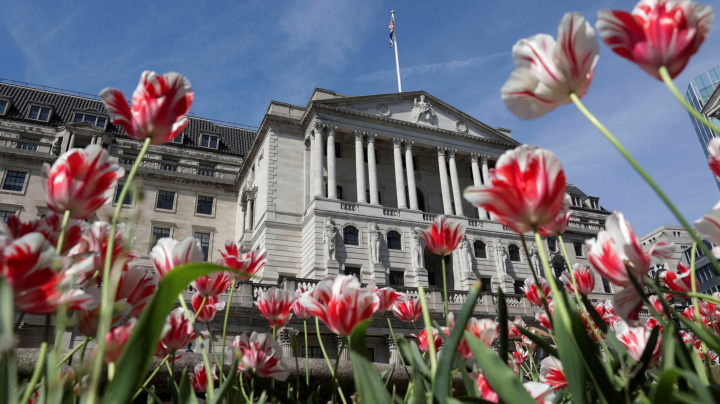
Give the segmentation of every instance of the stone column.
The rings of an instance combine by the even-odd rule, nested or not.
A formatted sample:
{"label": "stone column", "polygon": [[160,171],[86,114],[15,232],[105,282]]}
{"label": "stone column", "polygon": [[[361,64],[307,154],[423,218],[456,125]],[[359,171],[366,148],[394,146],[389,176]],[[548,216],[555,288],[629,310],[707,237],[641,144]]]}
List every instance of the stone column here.
{"label": "stone column", "polygon": [[252,223],[253,199],[248,198],[247,201],[246,215],[245,222],[245,232],[248,233],[252,231],[253,224]]}
{"label": "stone column", "polygon": [[[243,235],[244,234],[245,228],[245,224],[246,206],[245,204],[241,202],[240,204],[240,208],[241,212],[239,215],[238,219],[239,221],[239,225],[238,230],[239,228]],[[239,233],[238,235],[236,235],[238,240],[242,237]]]}
{"label": "stone column", "polygon": [[[389,362],[390,365],[394,364],[399,365],[403,364],[400,357],[401,353],[396,345],[392,335],[388,335]],[[397,334],[396,332],[395,337],[398,340],[403,337],[403,334]]]}
{"label": "stone column", "polygon": [[395,181],[398,205],[398,208],[402,208],[406,209],[407,205],[405,197],[405,188],[403,175],[402,160],[401,146],[402,146],[403,139],[397,138],[393,138],[394,158],[395,177]]}
{"label": "stone column", "polygon": [[297,337],[298,331],[292,328],[284,327],[279,329],[277,335],[277,339],[280,345],[283,357],[284,358],[291,358],[296,356],[292,348],[291,337],[291,333],[295,334]]}
{"label": "stone column", "polygon": [[445,161],[445,154],[446,148],[439,146],[437,148],[438,155],[439,173],[441,186],[441,190],[443,203],[443,210],[445,215],[453,215],[452,206],[450,193],[450,189],[448,181],[448,176],[447,169]]}
{"label": "stone column", "polygon": [[327,145],[327,160],[328,182],[328,191],[327,196],[328,198],[337,199],[336,165],[335,135],[335,126],[328,126]]}
{"label": "stone column", "polygon": [[456,163],[455,155],[456,151],[455,149],[449,149],[448,151],[450,172],[452,188],[453,195],[455,207],[455,214],[458,216],[463,216],[462,201],[462,196],[460,192],[459,182],[457,170]]}
{"label": "stone column", "polygon": [[310,134],[306,136],[304,144],[305,144],[304,159],[304,170],[305,174],[304,179],[304,194],[305,206],[307,207],[311,199],[312,185],[312,180],[314,177],[314,172],[312,164],[311,166],[312,158],[312,154],[314,149],[312,147],[312,135]]}
{"label": "stone column", "polygon": [[68,150],[74,148],[75,144],[75,135],[73,132],[70,136],[70,142],[69,140]]}
{"label": "stone column", "polygon": [[[489,185],[489,177],[488,160],[487,162],[488,156],[486,155],[481,155],[482,174],[483,180],[483,185]],[[488,220],[490,216],[489,212],[486,212]]]}
{"label": "stone column", "polygon": [[363,142],[364,132],[355,130],[356,176],[356,180],[357,202],[362,203],[366,203],[365,176],[364,168],[363,147]]}
{"label": "stone column", "polygon": [[410,209],[417,210],[419,209],[418,204],[416,183],[414,173],[414,165],[412,153],[412,147],[413,141],[405,141],[405,153],[406,167],[407,181],[408,193]]}
{"label": "stone column", "polygon": [[315,177],[315,184],[314,196],[324,196],[323,163],[323,141],[322,128],[319,124],[314,130],[316,138],[315,140],[316,148],[316,153],[314,162],[316,166]]}
{"label": "stone column", "polygon": [[[482,187],[482,180],[479,167],[478,160],[478,153],[471,153],[471,166],[472,170],[473,182],[475,187]],[[482,208],[478,208],[478,217],[481,219],[485,219],[487,216],[487,212]]]}
{"label": "stone column", "polygon": [[368,164],[369,186],[370,199],[370,203],[375,204],[379,204],[378,193],[377,174],[376,159],[374,141],[378,134],[367,133],[367,142]]}
{"label": "stone column", "polygon": [[[348,341],[346,337],[340,336],[338,334],[337,339],[337,348],[338,350],[339,356],[338,356],[340,360],[346,361],[350,360],[350,349]],[[344,346],[342,352],[339,352],[340,349],[343,344],[343,340],[345,341]]]}
{"label": "stone column", "polygon": [[91,140],[91,144],[93,144],[93,145],[97,143],[98,136],[97,135],[93,135]]}

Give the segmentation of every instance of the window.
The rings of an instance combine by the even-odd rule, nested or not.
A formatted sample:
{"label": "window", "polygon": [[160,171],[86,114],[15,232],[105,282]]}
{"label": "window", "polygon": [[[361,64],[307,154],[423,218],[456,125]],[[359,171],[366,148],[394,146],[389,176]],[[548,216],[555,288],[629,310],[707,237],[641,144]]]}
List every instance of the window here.
{"label": "window", "polygon": [[[425,205],[424,196],[422,192],[418,189],[416,187],[416,192],[418,205],[418,209],[421,211],[425,211]],[[407,186],[405,189],[405,197],[409,204],[410,199],[409,196],[409,190]]]}
{"label": "window", "polygon": [[198,196],[196,209],[196,213],[208,215],[212,215],[214,198],[207,196]]}
{"label": "window", "polygon": [[437,286],[436,276],[435,272],[428,272],[428,282],[429,286]]}
{"label": "window", "polygon": [[481,292],[485,292],[488,293],[492,291],[491,286],[491,278],[480,278],[481,284]]}
{"label": "window", "polygon": [[[115,204],[117,204],[124,185],[122,184],[118,184],[117,186],[115,195],[113,200]],[[133,196],[132,195],[132,190],[129,190],[127,194],[125,196],[123,203],[123,205],[132,205]]]}
{"label": "window", "polygon": [[24,184],[26,179],[27,173],[23,172],[8,170],[3,186],[2,190],[17,191],[23,191]]}
{"label": "window", "polygon": [[514,293],[517,294],[523,294],[523,290],[522,289],[524,286],[524,280],[515,280],[514,283]]}
{"label": "window", "polygon": [[44,121],[48,122],[50,115],[51,109],[48,107],[44,107],[32,105],[29,112],[28,117],[30,119]]}
{"label": "window", "polygon": [[0,99],[0,115],[4,115],[6,112],[9,104],[7,100],[4,100]]}
{"label": "window", "polygon": [[168,228],[157,227],[153,227],[152,231],[151,244],[151,248],[154,247],[157,243],[159,239],[164,238],[169,238],[170,236],[170,229]]}
{"label": "window", "polygon": [[[20,138],[20,142],[18,142],[18,148],[23,150],[36,151],[37,152],[39,139],[25,136],[21,136]],[[34,142],[32,143],[25,143],[27,142]]]}
{"label": "window", "polygon": [[344,201],[343,194],[343,187],[341,186],[337,186],[336,189],[336,194],[338,199],[342,201],[343,199]]}
{"label": "window", "polygon": [[7,223],[10,216],[14,216],[16,212],[0,210],[0,219],[3,221],[1,222]]}
{"label": "window", "polygon": [[352,226],[346,226],[343,230],[344,244],[347,245],[359,245],[358,230],[358,229]]}
{"label": "window", "polygon": [[556,261],[551,263],[555,277],[558,279],[560,279],[563,272],[565,268],[563,263]]}
{"label": "window", "polygon": [[368,359],[372,362],[375,362],[375,359],[374,348],[367,348],[367,355]]}
{"label": "window", "polygon": [[178,165],[180,161],[176,159],[174,159],[168,158],[163,156],[160,166],[161,169],[167,171],[178,171]]}
{"label": "window", "polygon": [[485,243],[479,240],[477,240],[473,242],[474,254],[476,258],[487,258],[486,246]]}
{"label": "window", "polygon": [[217,149],[218,147],[219,141],[219,137],[215,135],[212,135],[204,134],[202,135],[201,136],[201,140],[200,145],[201,147]]}
{"label": "window", "polygon": [[575,252],[576,257],[582,257],[583,255],[583,250],[582,243],[578,242],[573,242],[573,244]]}
{"label": "window", "polygon": [[204,256],[204,261],[208,261],[210,244],[210,233],[206,233],[196,232],[194,233],[194,237],[198,242],[199,240]]}
{"label": "window", "polygon": [[82,113],[75,113],[73,122],[77,123],[78,122],[88,122],[103,129],[105,128],[107,120],[105,117],[94,115]]}
{"label": "window", "polygon": [[216,169],[216,165],[212,164],[205,164],[201,163],[199,166],[198,174],[202,176],[205,176],[214,177],[216,172],[215,169]]}
{"label": "window", "polygon": [[572,205],[575,206],[582,206],[581,198],[578,196],[572,196]]}
{"label": "window", "polygon": [[513,244],[509,245],[508,250],[510,261],[518,262],[522,259],[520,259],[520,254],[519,247]]}
{"label": "window", "polygon": [[350,275],[354,276],[359,279],[360,279],[360,268],[356,267],[350,267],[346,266],[344,270],[344,275]]}
{"label": "window", "polygon": [[590,199],[591,208],[596,210],[599,209],[599,201],[596,199]]}
{"label": "window", "polygon": [[389,273],[389,285],[392,286],[404,286],[404,275],[403,271],[392,271],[392,269]]}
{"label": "window", "polygon": [[319,346],[303,346],[302,355],[302,357],[307,357],[313,359],[322,359],[323,357],[321,349]]}
{"label": "window", "polygon": [[183,142],[183,133],[180,134],[174,138],[170,140],[171,143],[182,144]]}
{"label": "window", "polygon": [[602,278],[603,290],[605,293],[612,293],[612,290],[610,284],[606,279]]}
{"label": "window", "polygon": [[557,248],[556,241],[554,238],[547,238],[547,242],[548,248],[549,250],[555,252]]}
{"label": "window", "polygon": [[401,243],[401,236],[399,232],[395,231],[389,231],[387,234],[387,245],[388,249],[398,250],[402,250]]}
{"label": "window", "polygon": [[137,153],[127,152],[128,151],[123,151],[122,155],[118,158],[118,162],[121,164],[126,165],[133,165],[138,155]]}
{"label": "window", "polygon": [[157,209],[172,210],[174,209],[175,192],[170,191],[166,191],[160,190],[158,193],[156,207]]}

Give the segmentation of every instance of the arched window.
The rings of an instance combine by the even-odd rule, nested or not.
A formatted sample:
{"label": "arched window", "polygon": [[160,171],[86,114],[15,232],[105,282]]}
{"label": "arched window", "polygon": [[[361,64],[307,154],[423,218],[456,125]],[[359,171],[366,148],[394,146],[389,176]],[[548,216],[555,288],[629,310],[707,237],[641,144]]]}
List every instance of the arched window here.
{"label": "arched window", "polygon": [[[416,188],[416,192],[418,205],[418,209],[421,211],[425,211],[425,205],[424,196],[422,192],[419,188]],[[405,197],[409,204],[410,199],[409,198],[409,191],[408,187],[405,187]]]}
{"label": "arched window", "polygon": [[520,252],[519,247],[513,244],[510,244],[508,248],[509,255],[510,261],[518,262],[521,260],[520,257]]}
{"label": "arched window", "polygon": [[547,243],[549,251],[551,251],[555,252],[557,247],[556,244],[556,240],[553,238],[547,238]]}
{"label": "arched window", "polygon": [[473,244],[475,258],[487,258],[486,247],[485,243],[479,240],[476,240]]}
{"label": "arched window", "polygon": [[555,260],[552,264],[554,274],[557,279],[560,279],[565,266],[560,262],[556,261]]}
{"label": "arched window", "polygon": [[344,244],[347,245],[359,245],[358,230],[358,229],[352,226],[346,226],[343,230]]}
{"label": "arched window", "polygon": [[399,232],[392,230],[387,233],[387,245],[388,249],[399,250],[401,250],[401,236]]}

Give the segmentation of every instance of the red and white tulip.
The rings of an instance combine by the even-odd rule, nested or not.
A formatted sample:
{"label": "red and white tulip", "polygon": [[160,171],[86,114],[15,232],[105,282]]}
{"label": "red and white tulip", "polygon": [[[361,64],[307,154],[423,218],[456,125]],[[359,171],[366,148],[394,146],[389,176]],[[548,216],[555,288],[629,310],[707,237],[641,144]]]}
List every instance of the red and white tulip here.
{"label": "red and white tulip", "polygon": [[212,379],[212,384],[209,379],[207,369],[203,362],[199,362],[194,368],[193,372],[188,374],[190,380],[192,384],[193,388],[196,392],[201,393],[206,392],[210,388],[214,388],[215,382],[219,380],[219,377],[217,373],[217,366],[213,366],[211,369]]}
{"label": "red and white tulip", "polygon": [[390,287],[386,287],[377,290],[376,293],[379,299],[380,304],[378,310],[378,312],[384,313],[388,311],[392,311],[395,303],[398,299],[403,299],[407,296],[405,294],[398,292],[394,289]]}
{"label": "red and white tulip", "polygon": [[[626,323],[622,321],[616,325],[616,333],[620,341],[627,349],[629,354],[635,361],[639,362],[646,347],[650,336],[650,330],[643,326],[639,327],[631,327]],[[654,347],[650,362],[652,364],[657,362],[661,356],[662,350],[661,338],[659,336],[655,347]]]}
{"label": "red and white tulip", "polygon": [[132,334],[137,322],[137,318],[132,318],[124,325],[116,327],[109,331],[106,337],[106,342],[105,355],[104,359],[105,363],[116,362],[118,361],[128,340]]}
{"label": "red and white tulip", "polygon": [[567,381],[565,377],[564,370],[561,362],[556,358],[549,356],[541,361],[540,366],[540,377],[543,382],[552,386],[553,390],[557,391],[559,389],[567,386]]}
{"label": "red and white tulip", "polygon": [[[7,218],[7,223],[0,222],[0,233],[8,234],[12,239],[16,239],[33,232],[38,232],[42,234],[51,245],[56,247],[61,230],[61,225],[62,217],[51,211],[42,218],[29,221],[23,221],[18,216],[12,215]],[[86,223],[80,220],[70,219],[65,229],[65,239],[60,253],[64,255],[75,246],[79,242],[84,232]]]}
{"label": "red and white tulip", "polygon": [[207,323],[213,320],[218,311],[225,309],[226,302],[218,302],[219,298],[216,296],[203,296],[199,293],[195,293],[192,298],[191,301],[193,309],[196,312],[194,321],[197,322]]}
{"label": "red and white tulip", "polygon": [[457,247],[462,240],[465,233],[465,226],[464,222],[457,220],[451,220],[443,215],[439,215],[434,221],[429,229],[417,229],[428,249],[435,254],[446,256],[451,254]]}
{"label": "red and white tulip", "polygon": [[[680,262],[678,262],[677,266],[678,274],[670,270],[663,271],[659,276],[670,290],[683,293],[687,293],[692,291],[691,276],[691,269]],[[696,279],[696,286],[699,288],[698,280]]]}
{"label": "red and white tulip", "polygon": [[292,317],[292,308],[297,298],[293,292],[273,287],[264,292],[259,293],[257,297],[256,306],[274,329],[278,329],[286,325]]}
{"label": "red and white tulip", "polygon": [[171,238],[163,238],[158,240],[156,245],[151,249],[150,257],[157,272],[160,280],[171,270],[177,266],[193,262],[202,262],[204,259],[204,254],[200,245],[200,242],[193,237],[188,237],[181,242],[179,242]]}
{"label": "red and white tulip", "polygon": [[[417,337],[418,342],[418,346],[421,352],[428,353],[430,349],[429,344],[427,329],[423,328],[419,333]],[[444,341],[440,335],[438,330],[433,327],[431,332],[434,344],[436,351],[441,347]]]}
{"label": "red and white tulip", "polygon": [[295,294],[296,300],[292,307],[293,313],[295,316],[303,320],[309,319],[313,315],[309,311],[305,309],[305,307],[300,304],[300,297],[304,294],[310,292],[306,292],[302,287],[297,290]]}
{"label": "red and white tulip", "polygon": [[202,276],[190,283],[197,291],[200,295],[210,297],[219,295],[225,292],[232,285],[232,280],[228,272],[220,271],[222,272],[215,272],[209,275]]}
{"label": "red and white tulip", "polygon": [[[589,268],[576,263],[573,266],[573,272],[578,289],[580,294],[587,295],[593,292],[595,285],[595,278],[594,274]],[[572,293],[576,292],[573,285],[572,274],[567,271],[563,271],[561,275],[561,279],[566,289]]]}
{"label": "red and white tulip", "polygon": [[267,253],[265,249],[255,250],[245,254],[241,253],[237,244],[233,240],[229,239],[225,242],[224,250],[219,250],[222,258],[218,259],[217,263],[230,269],[229,274],[239,281],[246,281],[256,274],[264,266],[267,261]]}
{"label": "red and white tulip", "polygon": [[[469,332],[473,335],[478,338],[484,343],[489,346],[492,344],[493,340],[497,337],[498,329],[498,324],[495,320],[487,319],[478,319],[471,317],[468,321],[465,330]],[[458,353],[463,357],[467,359],[472,358],[473,355],[465,338],[463,337],[458,345]]]}
{"label": "red and white tulip", "polygon": [[166,326],[169,330],[165,334],[160,340],[156,349],[155,356],[162,358],[169,354],[173,355],[180,349],[185,347],[196,338],[193,326],[189,319],[185,315],[183,308],[178,307],[171,312],[166,321]]}
{"label": "red and white tulip", "polygon": [[[80,283],[85,283],[94,277],[94,283],[100,284],[107,254],[107,246],[110,239],[110,234],[112,227],[110,223],[104,222],[96,222],[85,229],[79,242],[67,254],[76,260],[88,260],[92,266],[92,270],[87,273],[86,276],[80,279]],[[126,249],[123,237],[125,230],[124,224],[117,224],[116,229],[112,260],[113,266],[119,266],[125,269],[136,260],[139,258],[136,252]]]}
{"label": "red and white tulip", "polygon": [[563,202],[563,207],[552,221],[546,225],[539,228],[538,231],[542,236],[549,237],[565,234],[572,212],[570,211],[571,197],[566,193]]}
{"label": "red and white tulip", "polygon": [[414,323],[418,321],[422,315],[422,307],[419,299],[400,299],[395,301],[392,309],[394,314],[400,321]]}
{"label": "red and white tulip", "polygon": [[281,381],[286,380],[289,374],[289,369],[282,361],[282,350],[278,343],[271,335],[263,333],[261,334],[253,331],[249,339],[246,333],[235,338],[232,345],[239,350],[239,360],[238,369],[242,371],[251,371],[263,378],[269,378]]}
{"label": "red and white tulip", "polygon": [[[540,289],[538,289],[538,285],[532,280],[528,278],[526,279],[523,287],[521,288],[526,297],[531,305],[538,307],[543,307],[544,305],[543,301],[550,298],[551,290],[550,286],[546,280],[542,278],[539,278],[538,281],[540,285]],[[540,291],[542,291],[543,296],[541,296]]]}
{"label": "red and white tulip", "polygon": [[528,328],[521,316],[516,316],[512,322],[508,319],[508,339],[519,339],[522,335],[517,327]]}
{"label": "red and white tulip", "polygon": [[714,175],[720,180],[720,138],[714,137],[708,143],[707,149],[709,157],[708,162],[710,168]]}

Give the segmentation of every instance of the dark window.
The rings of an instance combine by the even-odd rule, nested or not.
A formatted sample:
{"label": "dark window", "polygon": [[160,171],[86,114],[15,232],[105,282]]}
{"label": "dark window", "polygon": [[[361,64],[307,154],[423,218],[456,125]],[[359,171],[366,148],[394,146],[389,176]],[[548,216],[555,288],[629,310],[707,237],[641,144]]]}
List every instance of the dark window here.
{"label": "dark window", "polygon": [[160,167],[162,170],[171,171],[178,171],[178,165],[180,161],[176,159],[172,159],[164,157],[163,157],[161,161]]}
{"label": "dark window", "polygon": [[1,115],[5,114],[8,104],[9,103],[5,100],[0,100],[0,115]]}
{"label": "dark window", "polygon": [[359,245],[358,233],[358,229],[352,226],[346,226],[343,230],[344,244],[347,245]]}
{"label": "dark window", "polygon": [[199,167],[198,174],[202,176],[205,176],[214,177],[216,172],[215,173],[216,165],[212,164],[203,164],[201,163]]}
{"label": "dark window", "polygon": [[307,357],[314,359],[322,359],[323,357],[321,349],[319,346],[303,346],[302,354],[302,358]]}
{"label": "dark window", "polygon": [[7,223],[8,220],[11,215],[12,217],[15,213],[11,211],[0,211],[0,220],[2,220],[2,222]]}
{"label": "dark window", "polygon": [[547,238],[547,242],[548,248],[550,251],[556,251],[557,246],[556,244],[556,240],[553,238]]}
{"label": "dark window", "polygon": [[367,348],[368,359],[372,362],[375,362],[375,359],[374,348]]}
{"label": "dark window", "polygon": [[475,258],[487,258],[486,247],[485,243],[479,240],[476,240],[473,244]]}
{"label": "dark window", "polygon": [[344,270],[344,275],[350,275],[354,276],[359,279],[360,279],[360,268],[356,267],[350,267],[346,266]]}
{"label": "dark window", "polygon": [[94,125],[104,129],[106,122],[106,118],[94,115],[81,113],[75,113],[74,118],[74,122],[88,122]]}
{"label": "dark window", "polygon": [[401,244],[401,236],[399,232],[395,231],[389,231],[387,234],[387,245],[388,249],[400,250],[402,249]]}
{"label": "dark window", "polygon": [[48,121],[50,114],[50,107],[31,106],[30,112],[28,116],[29,119],[44,121]]}
{"label": "dark window", "polygon": [[429,286],[437,286],[436,276],[435,272],[428,272],[428,282]]}
{"label": "dark window", "polygon": [[389,282],[390,286],[404,286],[404,275],[403,271],[390,271],[389,274]]}
{"label": "dark window", "polygon": [[162,238],[166,238],[170,237],[170,229],[168,228],[153,227],[152,234],[151,242],[151,246],[154,247],[157,243],[158,240]]}
{"label": "dark window", "polygon": [[552,267],[556,278],[559,280],[564,270],[565,269],[563,264],[561,262],[557,262],[557,261],[552,263]]}
{"label": "dark window", "polygon": [[128,165],[133,165],[138,155],[139,154],[135,153],[124,151],[122,155],[118,158],[118,162],[121,164]]}
{"label": "dark window", "polygon": [[612,293],[612,290],[610,284],[606,279],[602,278],[603,289],[605,293]]}
{"label": "dark window", "polygon": [[171,143],[182,144],[183,142],[183,134],[181,133],[171,140],[170,141]]}
{"label": "dark window", "polygon": [[583,254],[583,252],[582,243],[578,242],[573,242],[574,250],[575,250],[575,254],[577,257],[581,257]]}
{"label": "dark window", "polygon": [[581,198],[577,196],[572,196],[571,200],[573,206],[582,206]]}
{"label": "dark window", "polygon": [[172,210],[174,207],[175,192],[169,191],[164,191],[160,190],[158,193],[156,208],[161,209]]}
{"label": "dark window", "polygon": [[344,200],[343,197],[343,187],[341,186],[337,186],[336,189],[336,194],[338,199],[340,200]]}
{"label": "dark window", "polygon": [[210,135],[201,135],[201,147],[203,147],[217,149],[219,140],[218,136]]}
{"label": "dark window", "polygon": [[520,258],[520,254],[519,247],[513,244],[510,244],[508,248],[509,257],[511,261],[519,262],[521,260]]}
{"label": "dark window", "polygon": [[481,292],[490,292],[492,291],[491,284],[491,278],[480,278],[481,284]]}
{"label": "dark window", "polygon": [[[19,139],[22,141],[18,143],[18,148],[20,149],[32,151],[37,151],[38,147],[37,143],[40,140],[35,138],[23,136]],[[24,143],[26,142],[32,142],[34,143]]]}
{"label": "dark window", "polygon": [[211,215],[213,210],[213,204],[214,198],[206,196],[198,196],[197,202],[196,213],[201,214]]}
{"label": "dark window", "polygon": [[199,241],[204,255],[204,261],[208,261],[210,241],[210,235],[209,233],[205,233],[195,232],[194,235],[195,239]]}
{"label": "dark window", "polygon": [[18,191],[22,191],[27,174],[28,173],[22,172],[8,170],[5,181],[3,185],[3,190]]}
{"label": "dark window", "polygon": [[514,283],[514,293],[517,294],[523,294],[523,290],[522,289],[524,285],[524,281],[522,280],[515,280]]}
{"label": "dark window", "polygon": [[[117,204],[120,197],[120,195],[123,189],[123,184],[118,184],[117,186],[115,195],[113,200],[115,204]],[[123,205],[132,205],[132,201],[133,197],[132,194],[132,190],[129,190],[127,194],[125,196],[123,203]]]}

